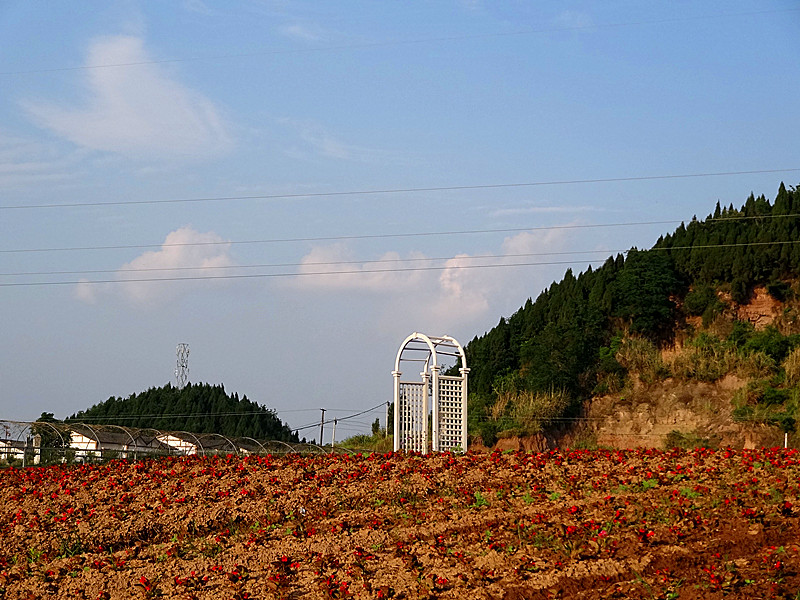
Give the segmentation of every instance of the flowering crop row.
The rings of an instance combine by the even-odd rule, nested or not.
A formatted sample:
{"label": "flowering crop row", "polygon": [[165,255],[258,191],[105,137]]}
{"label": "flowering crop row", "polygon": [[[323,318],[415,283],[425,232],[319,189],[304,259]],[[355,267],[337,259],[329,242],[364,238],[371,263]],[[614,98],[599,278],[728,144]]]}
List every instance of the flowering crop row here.
{"label": "flowering crop row", "polygon": [[792,450],[646,451],[557,451],[545,453],[339,455],[271,457],[186,457],[90,465],[3,470],[0,478],[0,598],[202,598],[260,599],[300,597],[337,598],[596,598],[600,597],[713,598],[786,597],[800,588],[800,500],[800,454]]}

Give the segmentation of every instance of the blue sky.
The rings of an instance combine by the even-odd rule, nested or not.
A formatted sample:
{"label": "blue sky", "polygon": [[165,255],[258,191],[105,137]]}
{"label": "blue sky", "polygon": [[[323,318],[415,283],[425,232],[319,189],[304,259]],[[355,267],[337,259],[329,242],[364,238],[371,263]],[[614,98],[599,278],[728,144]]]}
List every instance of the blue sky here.
{"label": "blue sky", "polygon": [[[2,304],[0,363],[0,419],[34,419],[44,410],[63,417],[95,403],[164,384],[173,378],[176,343],[190,343],[190,380],[217,383],[272,408],[294,428],[315,421],[322,406],[333,416],[359,411],[390,399],[393,362],[398,345],[412,331],[454,336],[466,344],[564,274],[634,246],[647,247],[682,221],[710,213],[716,202],[742,204],[751,191],[773,198],[780,182],[800,182],[799,6],[790,1],[669,2],[294,2],[189,0],[182,2],[6,2],[0,5],[0,293]],[[364,430],[379,412],[349,424],[337,436]],[[195,277],[189,281],[126,282],[122,279]],[[652,179],[648,177],[760,171],[760,173]],[[493,268],[459,268],[478,264],[507,265]]]}

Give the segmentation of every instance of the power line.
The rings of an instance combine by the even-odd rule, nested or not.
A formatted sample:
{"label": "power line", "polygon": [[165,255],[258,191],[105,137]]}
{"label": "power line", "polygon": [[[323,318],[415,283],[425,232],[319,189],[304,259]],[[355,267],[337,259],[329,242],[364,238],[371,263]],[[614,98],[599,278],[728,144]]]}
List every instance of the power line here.
{"label": "power line", "polygon": [[[369,409],[353,414],[343,417],[338,417],[324,421],[326,424],[335,421],[344,421],[360,416],[386,406],[386,402],[383,402],[378,405]],[[320,426],[319,422],[314,423],[295,428],[292,428],[295,432],[313,428],[316,428]]]}
{"label": "power line", "polygon": [[369,409],[348,416],[342,417],[337,418],[338,421],[342,421],[357,417],[376,410],[380,408],[385,408],[387,402],[383,402],[378,405]]}
{"label": "power line", "polygon": [[[266,268],[278,268],[308,266],[333,266],[357,264],[375,264],[429,262],[457,260],[461,261],[472,260],[517,258],[539,256],[554,256],[600,254],[606,255],[627,254],[630,250],[588,250],[582,251],[494,254],[436,257],[425,257],[334,261],[321,261],[286,263],[274,263],[241,265],[141,268],[78,270],[9,272],[0,273],[4,277],[85,274],[159,272],[223,270]],[[785,241],[757,242],[661,247],[650,248],[654,251],[666,251],[723,248],[800,244],[800,240]],[[571,264],[575,261],[561,261],[535,264]],[[446,268],[457,268],[462,265],[450,265]],[[392,268],[380,271],[391,272]],[[121,282],[135,280],[116,280]]]}
{"label": "power line", "polygon": [[[471,265],[448,265],[425,267],[410,267],[379,269],[360,269],[350,270],[279,273],[240,274],[178,277],[159,277],[120,279],[48,281],[0,283],[0,287],[25,287],[59,285],[164,282],[215,280],[250,279],[267,278],[370,274],[385,273],[418,272],[469,269],[503,268],[576,264],[572,261],[553,261],[485,264]],[[746,243],[741,245],[759,246],[772,244],[779,245],[800,243],[799,241]],[[717,246],[700,246],[700,248],[733,247],[740,244],[724,244]],[[587,260],[587,264],[603,263],[609,258]],[[689,246],[673,248],[659,248],[656,250],[693,249]]]}
{"label": "power line", "polygon": [[541,256],[595,254],[607,254],[607,250],[590,250],[584,251],[545,252],[539,253],[492,254],[460,256],[375,259],[339,261],[320,261],[285,263],[278,263],[214,266],[140,268],[80,270],[42,271],[14,272],[0,273],[0,276],[25,276],[48,275],[86,274],[119,273],[158,272],[165,272],[199,270],[218,270],[264,268],[278,268],[308,266],[334,266],[356,264],[377,264],[444,261],[451,260],[496,259]]}
{"label": "power line", "polygon": [[543,231],[565,229],[582,229],[593,228],[671,224],[678,223],[678,220],[637,222],[585,225],[574,225],[535,227],[500,228],[490,229],[458,230],[431,232],[386,233],[378,234],[281,238],[253,240],[165,243],[161,244],[139,244],[71,247],[33,248],[1,249],[0,253],[29,253],[118,250],[158,248],[233,245],[241,245],[338,241],[400,238],[429,237],[499,233],[517,233],[527,231]]}
{"label": "power line", "polygon": [[581,184],[610,183],[680,179],[791,172],[800,171],[800,168],[784,168],[782,169],[771,169],[679,174],[625,177],[522,182],[407,188],[399,188],[282,194],[200,197],[145,200],[125,200],[106,202],[51,203],[22,205],[0,205],[0,210],[11,210],[95,207],[151,205],[252,200],[268,200],[310,198],[420,193],[427,192],[481,190]]}
{"label": "power line", "polygon": [[[510,263],[475,265],[421,267],[414,267],[391,269],[369,269],[288,273],[247,274],[207,276],[122,279],[53,281],[43,282],[22,282],[0,283],[0,287],[24,287],[58,285],[121,283],[168,282],[187,281],[246,279],[343,275],[358,275],[363,274],[438,271],[457,269],[501,268],[568,264],[574,264],[574,261],[552,261],[550,262]],[[588,263],[604,263],[605,259],[589,260]]]}
{"label": "power line", "polygon": [[[594,229],[612,227],[631,227],[682,223],[686,220],[676,219],[663,220],[588,224],[482,229],[437,231],[433,232],[414,232],[305,237],[218,241],[151,244],[139,244],[35,248],[22,248],[0,249],[0,254],[23,253],[33,253],[118,250],[160,248],[241,245],[292,243],[378,239],[383,239],[487,234],[580,229]],[[714,224],[721,222],[800,217],[800,213],[781,215],[743,216],[708,219],[704,222]]]}
{"label": "power line", "polygon": [[503,32],[446,36],[377,42],[357,43],[311,48],[263,51],[166,59],[149,60],[64,67],[10,71],[0,71],[0,76],[41,74],[138,66],[195,62],[265,56],[316,53],[356,49],[364,49],[443,42],[464,41],[474,39],[486,39],[587,30],[599,30],[648,25],[655,25],[727,18],[743,17],[794,12],[800,9],[778,9],[735,13],[722,13],[714,15],[702,15],[591,25],[583,25],[540,28]]}

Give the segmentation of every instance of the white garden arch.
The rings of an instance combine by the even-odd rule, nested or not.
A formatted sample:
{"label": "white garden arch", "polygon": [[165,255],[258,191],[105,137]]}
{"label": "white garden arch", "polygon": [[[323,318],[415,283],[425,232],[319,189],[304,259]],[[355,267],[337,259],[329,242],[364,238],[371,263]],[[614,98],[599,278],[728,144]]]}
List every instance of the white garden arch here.
{"label": "white garden arch", "polygon": [[[415,331],[404,340],[398,351],[393,372],[394,388],[394,450],[416,451],[424,454],[430,451],[467,451],[467,381],[469,372],[463,347],[458,341],[449,336],[429,336]],[[440,374],[442,364],[440,360],[441,356],[453,357],[460,361],[459,376]],[[402,380],[403,369],[414,368],[410,363],[421,363],[420,381]]]}

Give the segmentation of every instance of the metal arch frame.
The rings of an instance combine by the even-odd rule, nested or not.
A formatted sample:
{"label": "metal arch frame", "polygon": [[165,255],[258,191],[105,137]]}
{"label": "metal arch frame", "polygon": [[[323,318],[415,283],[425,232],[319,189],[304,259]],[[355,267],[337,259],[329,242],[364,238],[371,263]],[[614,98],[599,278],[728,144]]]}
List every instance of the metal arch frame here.
{"label": "metal arch frame", "polygon": [[56,432],[61,442],[63,448],[65,448],[64,443],[64,439],[59,430],[52,423],[45,421],[35,421],[31,422],[23,421],[10,421],[2,420],[0,423],[10,423],[23,426],[20,431],[16,439],[19,441],[21,436],[26,430],[30,430],[35,425],[46,425]]}
{"label": "metal arch frame", "polygon": [[[205,451],[199,439],[192,433],[187,431],[177,430],[172,430],[170,431],[166,431],[161,434],[164,436],[168,436],[179,437],[172,434],[180,434],[189,436],[193,438],[197,444],[197,447],[195,453],[197,455],[204,455]],[[163,440],[161,440],[164,444]]]}
{"label": "metal arch frame", "polygon": [[[134,448],[134,459],[136,459],[136,447],[135,440],[131,433],[129,429],[118,425],[110,424],[102,424],[101,427],[108,427],[118,429],[122,431],[123,433],[127,434]],[[101,451],[101,457],[102,455],[102,448]],[[124,450],[121,452],[125,452]]]}
{"label": "metal arch frame", "polygon": [[299,453],[295,448],[294,452],[299,454],[305,451],[312,452],[316,454],[327,454],[328,450],[314,443],[307,443],[303,444],[299,444],[302,448]]}
{"label": "metal arch frame", "polygon": [[[15,440],[19,442],[26,431],[32,431],[32,427],[35,425],[46,425],[57,434],[61,442],[61,449],[66,450],[64,439],[60,431],[52,423],[45,421],[35,421],[31,422],[25,421],[14,421],[2,420],[0,423],[8,423],[14,425],[21,426]],[[27,436],[22,453],[23,466],[25,466],[25,460],[28,448],[27,443]],[[42,449],[40,446],[39,450],[40,454]],[[34,446],[34,457],[36,455]],[[34,463],[38,463],[36,459]]]}
{"label": "metal arch frame", "polygon": [[[403,341],[397,353],[394,368],[392,372],[394,384],[394,451],[400,451],[401,436],[399,435],[400,427],[400,391],[401,385],[400,378],[402,374],[400,367],[403,360],[411,360],[424,363],[423,369],[421,373],[423,388],[422,411],[426,418],[430,411],[428,395],[429,385],[432,393],[431,401],[433,412],[432,425],[433,451],[439,451],[439,379],[441,366],[438,362],[437,346],[444,345],[454,348],[458,352],[450,355],[460,358],[461,362],[460,370],[462,381],[462,399],[464,403],[464,416],[462,421],[461,444],[462,449],[466,451],[467,441],[466,423],[467,377],[469,371],[463,346],[454,338],[448,335],[440,336],[431,336],[418,332],[413,332]],[[422,351],[422,348],[408,348],[409,344],[416,341],[422,342],[428,346],[428,356],[424,359],[404,359],[403,355],[407,350]],[[422,428],[422,454],[428,453],[428,429],[426,423]]]}
{"label": "metal arch frame", "polygon": [[[7,422],[16,424],[24,426],[19,430],[15,441],[20,441],[26,431],[31,431],[32,426],[36,422],[27,422],[21,421],[17,422],[13,421],[9,421]],[[27,443],[29,438],[25,437],[25,442],[22,453],[22,459],[23,469],[26,465],[26,458],[28,447]],[[62,442],[63,444],[63,437]]]}
{"label": "metal arch frame", "polygon": [[[66,442],[62,431],[72,431],[82,427],[84,432],[74,431],[97,443],[97,450],[82,450],[85,454],[82,459],[102,458],[102,443],[99,438],[99,433],[104,429],[112,428],[123,432],[128,436],[135,459],[140,454],[152,454],[153,448],[137,446],[136,437],[146,432],[153,432],[155,440],[169,447],[169,454],[183,454],[180,450],[169,446],[162,438],[169,436],[178,438],[190,443],[194,441],[197,455],[206,455],[206,450],[201,440],[206,437],[217,437],[223,439],[238,457],[242,454],[242,449],[233,439],[218,433],[198,434],[181,430],[161,430],[150,427],[128,427],[112,424],[93,425],[82,422],[62,422],[52,423],[45,421],[17,421],[0,419],[0,425],[9,424],[9,439],[19,442],[34,425],[45,425],[57,435],[64,449],[76,449]],[[266,454],[271,454],[268,445],[278,445],[286,448],[288,454],[310,453],[315,454],[326,454],[329,450],[313,443],[293,444],[280,440],[259,440],[250,437],[234,438],[254,442]],[[355,450],[336,447],[335,452],[353,454]]]}
{"label": "metal arch frame", "polygon": [[236,438],[239,440],[244,441],[248,440],[255,443],[256,445],[260,447],[264,454],[268,454],[268,453],[266,449],[263,444],[262,444],[257,440],[253,438],[249,437],[245,436],[247,437]]}
{"label": "metal arch frame", "polygon": [[[203,438],[217,437],[221,438],[227,442],[233,450],[234,454],[239,457],[239,449],[237,445],[233,443],[230,439],[225,436],[221,434],[215,433],[205,433],[199,434]],[[217,453],[220,451],[214,451]]]}
{"label": "metal arch frame", "polygon": [[[281,440],[267,440],[268,445],[269,444],[280,444],[287,447],[289,450],[288,454],[297,454],[298,452],[296,448],[290,444]],[[266,453],[270,454],[270,452]]]}
{"label": "metal arch frame", "polygon": [[[100,447],[101,443],[97,434],[97,432],[92,426],[85,423],[71,423],[70,425],[85,427],[94,435],[95,440],[97,444],[97,452],[101,454],[102,459],[102,451]],[[84,450],[84,461],[89,457],[88,453],[93,451],[88,450]]]}
{"label": "metal arch frame", "polygon": [[[163,436],[165,433],[155,428],[147,427],[141,428],[131,428],[131,430],[135,435],[136,437],[141,436],[143,432],[155,432],[156,434],[153,438],[161,444],[165,444],[159,438],[159,436]],[[134,459],[136,459],[136,454],[138,450],[139,446],[137,445],[134,436],[133,440],[134,444]],[[153,452],[146,447],[142,447],[144,454],[157,454],[157,452]],[[172,451],[170,447],[168,454],[171,455]]]}

